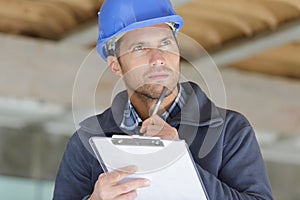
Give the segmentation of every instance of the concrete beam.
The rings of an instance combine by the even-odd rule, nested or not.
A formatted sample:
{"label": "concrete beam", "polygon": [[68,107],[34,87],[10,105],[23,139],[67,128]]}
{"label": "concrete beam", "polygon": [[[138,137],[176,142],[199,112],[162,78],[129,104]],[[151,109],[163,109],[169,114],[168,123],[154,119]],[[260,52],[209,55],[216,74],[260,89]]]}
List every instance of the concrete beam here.
{"label": "concrete beam", "polygon": [[[0,34],[0,65],[1,69],[0,78],[0,92],[1,96],[7,96],[19,98],[31,98],[43,101],[49,101],[51,102],[70,106],[72,101],[72,93],[75,79],[78,71],[86,56],[89,56],[90,50],[76,46],[76,47],[65,44],[60,44],[50,41],[33,39],[29,38]],[[101,68],[99,65],[100,56],[90,56],[88,62],[91,66],[92,74],[89,70],[88,76],[93,76],[93,74],[97,74]],[[84,97],[81,103],[85,102]]]}

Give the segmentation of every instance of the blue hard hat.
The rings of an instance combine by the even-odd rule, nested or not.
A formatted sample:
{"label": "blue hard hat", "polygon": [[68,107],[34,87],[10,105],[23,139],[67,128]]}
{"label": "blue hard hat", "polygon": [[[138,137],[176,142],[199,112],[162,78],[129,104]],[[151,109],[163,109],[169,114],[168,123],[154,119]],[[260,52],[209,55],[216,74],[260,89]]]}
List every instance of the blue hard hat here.
{"label": "blue hard hat", "polygon": [[174,23],[175,32],[179,31],[183,24],[183,19],[181,16],[177,15],[172,6],[171,2],[168,0],[105,0],[98,14],[98,20],[99,30],[98,41],[96,47],[98,52],[105,61],[107,57],[107,42],[119,35],[123,34],[131,30],[148,26],[165,23]]}

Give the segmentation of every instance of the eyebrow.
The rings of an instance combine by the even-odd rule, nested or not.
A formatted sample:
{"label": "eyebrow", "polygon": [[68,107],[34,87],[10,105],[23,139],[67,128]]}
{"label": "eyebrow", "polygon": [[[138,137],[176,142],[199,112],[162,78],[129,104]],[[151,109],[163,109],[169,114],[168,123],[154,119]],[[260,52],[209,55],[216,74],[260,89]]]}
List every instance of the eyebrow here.
{"label": "eyebrow", "polygon": [[174,39],[174,37],[172,36],[168,36],[164,38],[160,41],[163,41],[169,39]]}
{"label": "eyebrow", "polygon": [[[135,42],[129,45],[128,48],[125,49],[130,50],[135,46],[138,45],[144,45],[150,42],[145,42],[141,41],[139,42]],[[161,39],[159,42],[166,41],[164,40],[170,39],[175,40],[173,35],[169,35],[171,36],[167,36]]]}

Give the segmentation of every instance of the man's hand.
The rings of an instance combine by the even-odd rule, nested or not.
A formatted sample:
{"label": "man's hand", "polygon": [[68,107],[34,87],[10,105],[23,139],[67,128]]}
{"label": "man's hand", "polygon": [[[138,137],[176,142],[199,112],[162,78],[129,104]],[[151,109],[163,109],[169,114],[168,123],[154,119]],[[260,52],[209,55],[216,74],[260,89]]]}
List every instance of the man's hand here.
{"label": "man's hand", "polygon": [[144,121],[140,130],[140,132],[146,136],[155,137],[153,136],[159,137],[163,139],[170,139],[174,140],[179,139],[178,133],[176,129],[165,122],[162,118],[157,115],[154,115]]}
{"label": "man's hand", "polygon": [[100,174],[94,188],[94,191],[89,200],[120,200],[124,199],[128,200],[135,199],[137,195],[136,189],[149,186],[151,182],[147,179],[141,178],[134,179],[126,182],[120,183],[119,182],[123,179],[136,172],[136,167],[134,166],[129,166],[124,168],[114,171],[110,173],[104,173]]}

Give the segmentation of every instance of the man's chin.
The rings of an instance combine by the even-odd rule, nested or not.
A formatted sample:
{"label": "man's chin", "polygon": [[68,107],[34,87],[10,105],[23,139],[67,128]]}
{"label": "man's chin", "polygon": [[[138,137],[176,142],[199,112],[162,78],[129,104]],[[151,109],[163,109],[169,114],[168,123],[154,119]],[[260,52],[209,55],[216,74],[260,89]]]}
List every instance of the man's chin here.
{"label": "man's chin", "polygon": [[172,92],[173,88],[169,88],[167,85],[157,84],[146,84],[148,85],[144,85],[144,86],[137,89],[136,92],[143,95],[148,98],[153,99],[158,99],[161,94],[163,90],[164,86],[168,87],[168,92],[167,90],[166,96],[169,96]]}

